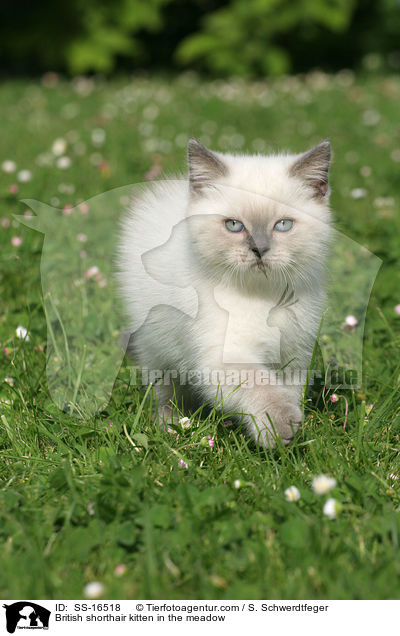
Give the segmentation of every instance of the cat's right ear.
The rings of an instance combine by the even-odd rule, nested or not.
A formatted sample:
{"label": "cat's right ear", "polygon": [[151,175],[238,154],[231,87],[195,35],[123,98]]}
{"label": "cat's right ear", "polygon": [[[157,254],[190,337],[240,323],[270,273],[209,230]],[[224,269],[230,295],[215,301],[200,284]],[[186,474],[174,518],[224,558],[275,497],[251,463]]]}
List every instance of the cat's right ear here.
{"label": "cat's right ear", "polygon": [[307,152],[299,156],[290,168],[289,175],[302,178],[307,185],[311,188],[314,198],[323,199],[329,196],[329,170],[331,158],[331,146],[329,140],[325,140]]}
{"label": "cat's right ear", "polygon": [[189,177],[190,191],[195,194],[200,194],[203,188],[212,184],[215,180],[228,174],[227,166],[223,162],[217,154],[208,149],[195,139],[191,138],[188,144],[188,157]]}

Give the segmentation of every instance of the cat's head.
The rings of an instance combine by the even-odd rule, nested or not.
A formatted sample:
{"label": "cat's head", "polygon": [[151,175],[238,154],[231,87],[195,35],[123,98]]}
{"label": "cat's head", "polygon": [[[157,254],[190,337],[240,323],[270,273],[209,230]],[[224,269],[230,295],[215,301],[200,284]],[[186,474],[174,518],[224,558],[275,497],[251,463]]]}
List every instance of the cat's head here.
{"label": "cat's head", "polygon": [[267,156],[257,155],[234,155],[217,153],[207,149],[195,139],[191,139],[188,147],[189,181],[190,194],[188,214],[193,245],[200,258],[218,276],[230,274],[243,282],[265,275],[279,275],[291,280],[309,280],[321,267],[330,237],[330,221],[328,176],[331,152],[329,141],[324,141],[309,151],[299,155],[283,154]]}

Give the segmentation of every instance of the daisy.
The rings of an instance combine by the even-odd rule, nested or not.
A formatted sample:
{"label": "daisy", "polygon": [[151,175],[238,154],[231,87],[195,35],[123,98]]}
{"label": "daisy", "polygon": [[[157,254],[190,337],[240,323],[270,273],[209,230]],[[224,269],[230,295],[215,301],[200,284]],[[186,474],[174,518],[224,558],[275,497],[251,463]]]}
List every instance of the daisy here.
{"label": "daisy", "polygon": [[298,501],[301,497],[300,492],[296,486],[292,485],[285,490],[284,494],[287,501],[292,502]]}
{"label": "daisy", "polygon": [[179,420],[179,423],[183,429],[186,429],[191,427],[191,422],[189,418],[188,417],[184,417]]}
{"label": "daisy", "polygon": [[65,139],[61,138],[57,138],[53,143],[52,148],[52,153],[56,156],[60,156],[64,155],[65,152],[67,147],[67,143]]}
{"label": "daisy", "polygon": [[100,598],[103,594],[104,590],[104,586],[101,582],[94,581],[89,583],[84,587],[83,593],[85,598],[92,599],[96,599]]}
{"label": "daisy", "polygon": [[341,507],[340,503],[335,499],[333,498],[329,498],[325,503],[323,509],[323,514],[332,520],[336,518],[340,511]]}
{"label": "daisy", "polygon": [[314,492],[319,495],[327,494],[331,490],[335,487],[337,483],[335,478],[322,474],[315,477],[312,482],[312,488]]}
{"label": "daisy", "polygon": [[351,327],[355,327],[358,323],[358,319],[353,315],[347,315],[345,319],[345,324]]}
{"label": "daisy", "polygon": [[11,173],[15,171],[17,167],[15,162],[11,160],[5,160],[1,165],[2,170],[6,173]]}
{"label": "daisy", "polygon": [[22,170],[18,172],[17,177],[18,181],[22,182],[20,183],[25,183],[31,181],[32,177],[32,174],[30,170]]}
{"label": "daisy", "polygon": [[59,169],[68,169],[71,165],[71,159],[67,156],[62,156],[57,160],[56,164]]}
{"label": "daisy", "polygon": [[27,341],[29,341],[30,340],[27,329],[22,326],[18,326],[16,330],[16,335],[19,339],[23,339]]}
{"label": "daisy", "polygon": [[364,198],[367,194],[367,193],[366,189],[362,188],[356,188],[352,190],[351,191],[351,197],[354,199],[359,199]]}

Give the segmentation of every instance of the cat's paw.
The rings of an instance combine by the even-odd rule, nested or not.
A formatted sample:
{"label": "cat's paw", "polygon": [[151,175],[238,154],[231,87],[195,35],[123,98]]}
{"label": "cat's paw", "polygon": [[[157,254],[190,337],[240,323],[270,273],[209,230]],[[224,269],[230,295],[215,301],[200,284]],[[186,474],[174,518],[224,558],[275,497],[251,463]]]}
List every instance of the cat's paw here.
{"label": "cat's paw", "polygon": [[252,431],[253,436],[259,444],[268,448],[273,448],[276,444],[276,437],[280,438],[281,442],[286,445],[292,441],[294,435],[299,428],[302,422],[302,411],[298,405],[289,401],[282,401],[281,405],[277,407],[266,409],[266,413],[262,419],[258,419],[259,425],[256,425]]}
{"label": "cat's paw", "polygon": [[294,435],[299,428],[302,422],[302,411],[298,405],[290,402],[282,404],[282,406],[277,417],[276,432],[284,444],[290,443]]}

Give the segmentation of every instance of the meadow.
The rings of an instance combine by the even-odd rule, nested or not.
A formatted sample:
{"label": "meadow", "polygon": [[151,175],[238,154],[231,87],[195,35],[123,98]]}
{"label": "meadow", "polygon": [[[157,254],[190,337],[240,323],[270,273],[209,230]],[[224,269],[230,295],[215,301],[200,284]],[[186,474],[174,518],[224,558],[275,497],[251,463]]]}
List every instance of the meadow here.
{"label": "meadow", "polygon": [[[202,80],[192,73],[171,77],[77,78],[69,82],[50,73],[38,79],[4,81],[0,86],[1,137],[0,142],[0,518],[1,555],[0,590],[1,598],[70,599],[93,595],[98,598],[199,599],[387,599],[400,597],[400,389],[400,178],[400,76],[362,75],[344,71],[331,76],[319,72],[258,82]],[[330,177],[336,228],[382,260],[368,304],[363,340],[363,381],[356,390],[317,386],[307,394],[304,425],[292,444],[270,451],[256,447],[218,411],[192,417],[190,425],[167,432],[153,426],[143,388],[133,385],[128,360],[123,361],[108,404],[100,413],[76,416],[54,405],[46,377],[47,329],[40,275],[43,235],[19,223],[13,215],[28,214],[23,199],[34,199],[66,211],[105,191],[184,170],[187,139],[193,135],[215,150],[239,152],[304,151],[329,136],[335,153]],[[90,266],[109,272],[113,256],[103,251],[104,262],[85,262],[86,284],[108,285]],[[319,493],[312,480],[321,473],[337,480],[330,492]],[[101,240],[102,229],[94,222],[80,242]],[[113,334],[105,320],[100,334],[106,351]],[[335,292],[350,295],[345,270]],[[97,312],[110,315],[111,301]],[[337,502],[324,509],[327,498]],[[86,585],[99,582],[95,592]]]}

